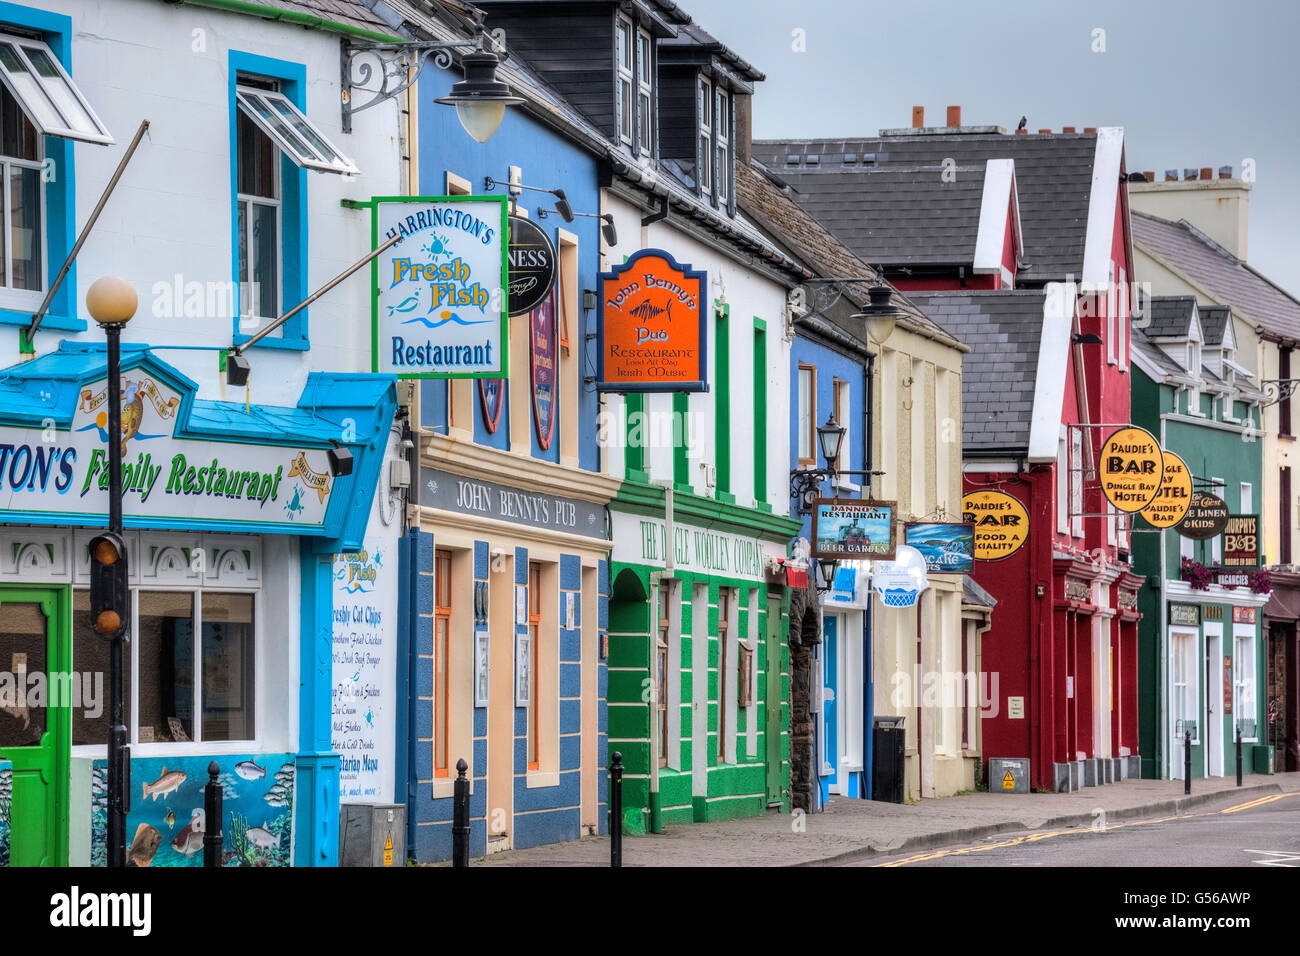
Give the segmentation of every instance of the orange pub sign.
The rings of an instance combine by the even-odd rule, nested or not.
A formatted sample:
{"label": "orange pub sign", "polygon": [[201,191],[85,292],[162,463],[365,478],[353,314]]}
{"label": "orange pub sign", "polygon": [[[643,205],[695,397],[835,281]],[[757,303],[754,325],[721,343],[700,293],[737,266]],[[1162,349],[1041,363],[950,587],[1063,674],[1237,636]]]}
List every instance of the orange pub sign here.
{"label": "orange pub sign", "polygon": [[707,334],[703,305],[707,295],[707,274],[679,263],[664,250],[642,249],[612,271],[600,275],[597,388],[606,392],[686,392],[707,390]]}

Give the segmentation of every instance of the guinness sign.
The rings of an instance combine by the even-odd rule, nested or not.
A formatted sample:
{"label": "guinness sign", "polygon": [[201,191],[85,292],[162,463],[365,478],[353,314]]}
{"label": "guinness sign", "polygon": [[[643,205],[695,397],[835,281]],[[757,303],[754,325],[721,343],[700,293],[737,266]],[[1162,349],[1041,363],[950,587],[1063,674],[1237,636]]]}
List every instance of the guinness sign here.
{"label": "guinness sign", "polygon": [[532,221],[518,216],[509,216],[508,265],[508,289],[509,315],[513,317],[529,313],[549,297],[556,281],[558,269],[555,247],[543,229]]}

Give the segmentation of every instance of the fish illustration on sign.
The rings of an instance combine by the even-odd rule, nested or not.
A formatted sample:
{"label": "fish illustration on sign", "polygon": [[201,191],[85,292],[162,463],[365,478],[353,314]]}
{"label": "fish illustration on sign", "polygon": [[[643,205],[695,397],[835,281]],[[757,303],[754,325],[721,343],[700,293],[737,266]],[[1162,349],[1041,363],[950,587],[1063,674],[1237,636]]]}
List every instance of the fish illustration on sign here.
{"label": "fish illustration on sign", "polygon": [[245,831],[245,836],[251,844],[260,848],[269,850],[277,846],[280,840],[266,828],[265,821],[262,827],[251,827]]}
{"label": "fish illustration on sign", "polygon": [[177,852],[189,857],[202,850],[205,827],[205,811],[199,807],[192,811],[192,817],[190,822],[172,841],[172,848]]}
{"label": "fish illustration on sign", "polygon": [[661,308],[656,306],[648,299],[626,312],[641,321],[646,321],[664,316],[671,322],[671,299]]}
{"label": "fish illustration on sign", "polygon": [[137,829],[132,842],[127,851],[127,859],[132,862],[138,867],[149,867],[162,840],[160,832],[150,824],[141,823]]}
{"label": "fish illustration on sign", "polygon": [[174,829],[176,819],[174,811],[175,810],[169,809],[163,821],[168,825],[169,831]]}
{"label": "fish illustration on sign", "polygon": [[297,515],[305,512],[305,507],[302,502],[302,485],[296,485],[292,497],[285,505],[285,509],[291,518]]}
{"label": "fish illustration on sign", "polygon": [[390,318],[395,313],[407,313],[412,311],[419,306],[419,292],[418,287],[415,293],[396,305],[387,306]]}
{"label": "fish illustration on sign", "polygon": [[236,765],[235,770],[239,777],[250,781],[258,779],[264,779],[266,774],[265,768],[257,766],[253,760],[247,760]]}
{"label": "fish illustration on sign", "polygon": [[169,771],[163,765],[159,778],[151,784],[146,782],[142,784],[143,790],[142,799],[148,797],[155,801],[160,795],[165,799],[170,793],[175,791],[183,784],[188,776],[182,771]]}

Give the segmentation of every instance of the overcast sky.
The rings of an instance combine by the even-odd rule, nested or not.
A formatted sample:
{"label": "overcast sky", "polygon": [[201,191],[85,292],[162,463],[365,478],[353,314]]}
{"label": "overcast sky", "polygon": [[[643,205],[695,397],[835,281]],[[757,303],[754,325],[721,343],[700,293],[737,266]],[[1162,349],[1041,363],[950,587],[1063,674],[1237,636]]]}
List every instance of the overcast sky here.
{"label": "overcast sky", "polygon": [[[1127,170],[1136,171],[1231,166],[1238,177],[1245,157],[1255,160],[1256,179],[1250,200],[1249,263],[1300,297],[1300,3],[1292,0],[901,0],[888,3],[824,0],[678,0],[698,23],[767,75],[754,96],[754,122],[756,138],[869,135],[883,128],[910,127],[912,105],[925,105],[927,125],[944,125],[947,105],[961,105],[965,125],[1002,125],[1010,132],[1025,114],[1029,129],[1118,125],[1125,127]],[[797,53],[795,30],[802,30],[806,51]],[[1105,52],[1092,52],[1097,39],[1104,40]]]}

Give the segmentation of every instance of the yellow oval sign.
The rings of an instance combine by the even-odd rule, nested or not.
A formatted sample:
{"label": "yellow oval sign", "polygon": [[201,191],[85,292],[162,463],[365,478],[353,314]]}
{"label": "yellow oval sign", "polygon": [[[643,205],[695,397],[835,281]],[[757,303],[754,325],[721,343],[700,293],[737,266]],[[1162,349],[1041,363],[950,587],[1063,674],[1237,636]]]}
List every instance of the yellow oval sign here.
{"label": "yellow oval sign", "polygon": [[1186,514],[1192,500],[1192,476],[1184,461],[1175,453],[1163,451],[1163,481],[1154,500],[1141,510],[1141,515],[1153,526],[1159,528],[1169,528],[1179,523]]}
{"label": "yellow oval sign", "polygon": [[1100,483],[1107,500],[1120,511],[1130,513],[1139,512],[1154,500],[1162,483],[1164,459],[1158,442],[1146,429],[1130,426],[1118,430],[1109,436],[1102,446],[1099,464]]}
{"label": "yellow oval sign", "polygon": [[1027,509],[1016,497],[1000,491],[983,490],[968,493],[962,498],[963,520],[975,525],[973,557],[977,560],[999,560],[1014,554],[1028,540],[1030,523]]}

